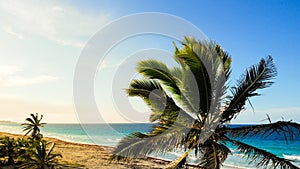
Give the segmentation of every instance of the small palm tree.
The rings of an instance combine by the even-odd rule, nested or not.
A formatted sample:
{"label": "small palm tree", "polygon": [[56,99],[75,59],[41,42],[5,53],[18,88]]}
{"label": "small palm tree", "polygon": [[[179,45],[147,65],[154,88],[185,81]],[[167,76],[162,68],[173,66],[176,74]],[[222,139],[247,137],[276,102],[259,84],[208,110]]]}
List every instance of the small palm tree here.
{"label": "small palm tree", "polygon": [[23,130],[25,133],[26,131],[25,136],[29,134],[30,132],[30,136],[34,139],[38,139],[42,138],[42,134],[40,132],[40,127],[45,127],[43,126],[47,123],[41,123],[41,121],[43,117],[43,115],[40,116],[40,119],[37,112],[34,116],[34,114],[30,114],[31,118],[26,118],[27,123],[23,123],[22,125],[23,127],[24,125]]}
{"label": "small palm tree", "polygon": [[62,155],[61,154],[55,153],[53,152],[55,145],[54,143],[51,143],[44,140],[35,140],[32,145],[32,146],[27,148],[27,154],[24,156],[23,157],[25,162],[20,166],[20,168],[37,169],[53,169],[58,167],[59,166],[58,162],[58,158],[59,156],[61,159]]}
{"label": "small palm tree", "polygon": [[182,156],[171,163],[167,168],[181,168],[187,163],[189,154],[193,151],[201,162],[199,163],[199,167],[210,169],[217,169],[221,168],[222,164],[231,153],[227,145],[233,145],[241,153],[245,153],[251,162],[255,162],[257,167],[272,167],[289,168],[293,169],[298,168],[291,161],[284,159],[264,150],[241,141],[241,138],[247,138],[257,136],[265,138],[275,134],[288,140],[292,140],[300,135],[300,125],[290,121],[279,121],[274,123],[233,128],[228,125],[239,113],[245,109],[245,105],[247,100],[254,96],[258,96],[257,90],[269,87],[273,84],[272,79],[277,75],[277,71],[271,56],[261,60],[258,64],[250,67],[238,82],[237,85],[231,88],[231,94],[226,96],[231,69],[231,57],[217,44],[209,42],[201,42],[187,36],[182,43],[182,47],[180,50],[175,44],[175,54],[174,59],[178,62],[178,67],[171,68],[159,61],[155,60],[143,60],[138,63],[137,70],[144,78],[140,79],[136,79],[132,81],[127,91],[129,96],[134,96],[141,97],[151,109],[150,122],[155,122],[149,132],[145,134],[137,132],[123,138],[119,143],[114,151],[112,158],[116,160],[137,158],[152,154],[161,154],[180,149],[185,151]]}

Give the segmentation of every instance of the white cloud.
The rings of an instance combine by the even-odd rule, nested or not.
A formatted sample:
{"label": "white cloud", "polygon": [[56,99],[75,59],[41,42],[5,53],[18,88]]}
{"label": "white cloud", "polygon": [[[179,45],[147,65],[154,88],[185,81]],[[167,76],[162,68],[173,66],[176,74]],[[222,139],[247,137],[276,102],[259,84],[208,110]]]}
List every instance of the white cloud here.
{"label": "white cloud", "polygon": [[3,86],[9,87],[16,86],[24,86],[28,85],[39,84],[47,82],[54,81],[61,79],[60,77],[45,75],[38,75],[40,76],[28,77],[24,77],[16,76],[8,78],[4,81],[1,83],[1,80],[0,82]]}
{"label": "white cloud", "polygon": [[6,27],[2,29],[7,33],[16,37],[19,39],[23,39],[24,38],[21,34],[17,33],[9,27]]}
{"label": "white cloud", "polygon": [[65,45],[77,47],[81,47],[84,45],[84,41],[101,27],[107,22],[109,18],[109,14],[105,14],[93,15],[89,13],[84,13],[73,7],[69,5],[63,4],[59,1],[58,2],[50,1],[40,1],[34,0],[26,1],[19,0],[15,1],[0,1],[0,17],[1,23],[5,32],[11,35],[15,36],[20,39],[32,36],[39,36],[55,42],[61,45]]}
{"label": "white cloud", "polygon": [[3,65],[1,66],[0,64],[0,79],[3,77],[14,74],[19,71],[20,71],[20,68],[17,66]]}
{"label": "white cloud", "polygon": [[63,78],[60,77],[47,75],[38,75],[30,77],[24,77],[17,74],[19,71],[20,73],[22,69],[20,67],[16,66],[6,66],[8,65],[1,66],[0,64],[0,86],[6,87],[19,86],[25,86],[29,85],[38,84],[44,83],[52,81],[56,81]]}

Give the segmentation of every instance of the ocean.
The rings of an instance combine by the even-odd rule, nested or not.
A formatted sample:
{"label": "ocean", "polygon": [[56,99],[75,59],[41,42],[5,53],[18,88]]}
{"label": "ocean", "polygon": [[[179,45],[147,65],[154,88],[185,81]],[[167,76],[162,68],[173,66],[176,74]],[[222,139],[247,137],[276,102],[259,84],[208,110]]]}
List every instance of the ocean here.
{"label": "ocean", "polygon": [[[152,124],[143,123],[145,124],[138,123],[140,124],[46,124],[41,130],[42,134],[46,137],[51,137],[71,142],[94,144],[109,146],[116,146],[121,139],[123,137],[133,132],[147,132]],[[279,156],[290,160],[294,160],[294,164],[300,168],[300,138],[295,138],[295,140],[291,142],[288,142],[275,136],[267,139],[263,139],[259,137],[255,137],[250,139],[244,139],[245,142],[268,151],[273,153]],[[253,165],[249,165],[245,157],[231,147],[232,153],[226,160],[224,164],[226,166],[242,168],[257,168]],[[12,123],[0,122],[0,131],[18,134],[23,134],[21,125],[17,123]],[[159,156],[158,158],[163,158],[172,160],[180,156],[181,152],[181,151],[168,153],[163,156]],[[190,163],[198,163],[197,159],[194,155],[190,155]],[[234,127],[240,126],[238,125],[231,125]]]}

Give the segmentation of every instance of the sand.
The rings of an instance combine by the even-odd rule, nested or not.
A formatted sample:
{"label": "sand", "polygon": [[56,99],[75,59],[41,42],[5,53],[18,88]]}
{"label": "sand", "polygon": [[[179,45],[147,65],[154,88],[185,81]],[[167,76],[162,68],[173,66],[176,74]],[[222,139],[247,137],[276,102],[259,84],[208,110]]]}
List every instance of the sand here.
{"label": "sand", "polygon": [[[95,145],[76,143],[68,142],[53,138],[45,137],[46,140],[52,142],[56,144],[55,148],[55,152],[58,152],[62,154],[63,158],[60,159],[60,163],[68,164],[72,164],[75,168],[88,169],[126,169],[130,168],[139,169],[154,169],[165,168],[170,162],[166,160],[159,159],[150,157],[143,159],[137,159],[130,162],[120,162],[110,161],[110,158],[113,147]],[[0,136],[7,136],[16,138],[23,137],[22,135],[6,133],[4,132],[0,132]],[[223,167],[223,169],[228,169],[232,167]],[[192,166],[191,166],[188,168],[197,168]]]}

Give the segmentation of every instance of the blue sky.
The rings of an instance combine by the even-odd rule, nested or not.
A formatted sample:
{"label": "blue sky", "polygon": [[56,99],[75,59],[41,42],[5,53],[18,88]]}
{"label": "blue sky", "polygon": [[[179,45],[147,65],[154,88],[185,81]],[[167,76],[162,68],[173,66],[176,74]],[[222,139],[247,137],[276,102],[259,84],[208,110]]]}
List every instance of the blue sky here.
{"label": "blue sky", "polygon": [[[147,12],[159,12],[171,14],[182,18],[192,23],[204,32],[208,38],[217,42],[232,55],[233,59],[231,81],[233,85],[246,68],[268,55],[272,55],[278,68],[278,76],[273,87],[261,91],[262,96],[250,99],[255,109],[254,113],[250,107],[234,122],[239,123],[256,123],[265,118],[267,112],[274,121],[283,118],[300,122],[300,105],[298,96],[300,95],[300,79],[298,74],[300,65],[298,61],[299,55],[298,50],[300,42],[300,1],[278,1],[274,0],[264,1],[255,0],[245,1],[173,1],[169,0],[163,1],[89,1],[66,1],[14,1],[0,2],[0,43],[1,47],[0,54],[0,103],[1,107],[0,120],[22,121],[31,112],[40,112],[44,114],[46,122],[78,122],[77,116],[74,108],[72,88],[73,84],[73,76],[77,60],[84,46],[93,35],[105,25],[120,17],[136,13]],[[110,55],[112,59],[107,61],[103,67],[102,72],[95,77],[95,94],[98,106],[105,114],[106,122],[124,122],[115,109],[115,103],[106,101],[111,100],[111,81],[118,66],[118,59],[121,54],[129,54],[137,50],[150,47],[171,50],[170,40],[163,40],[150,37],[142,37],[126,41],[111,51]],[[133,106],[145,112],[140,121],[146,120],[148,110],[137,100],[133,99]]]}

